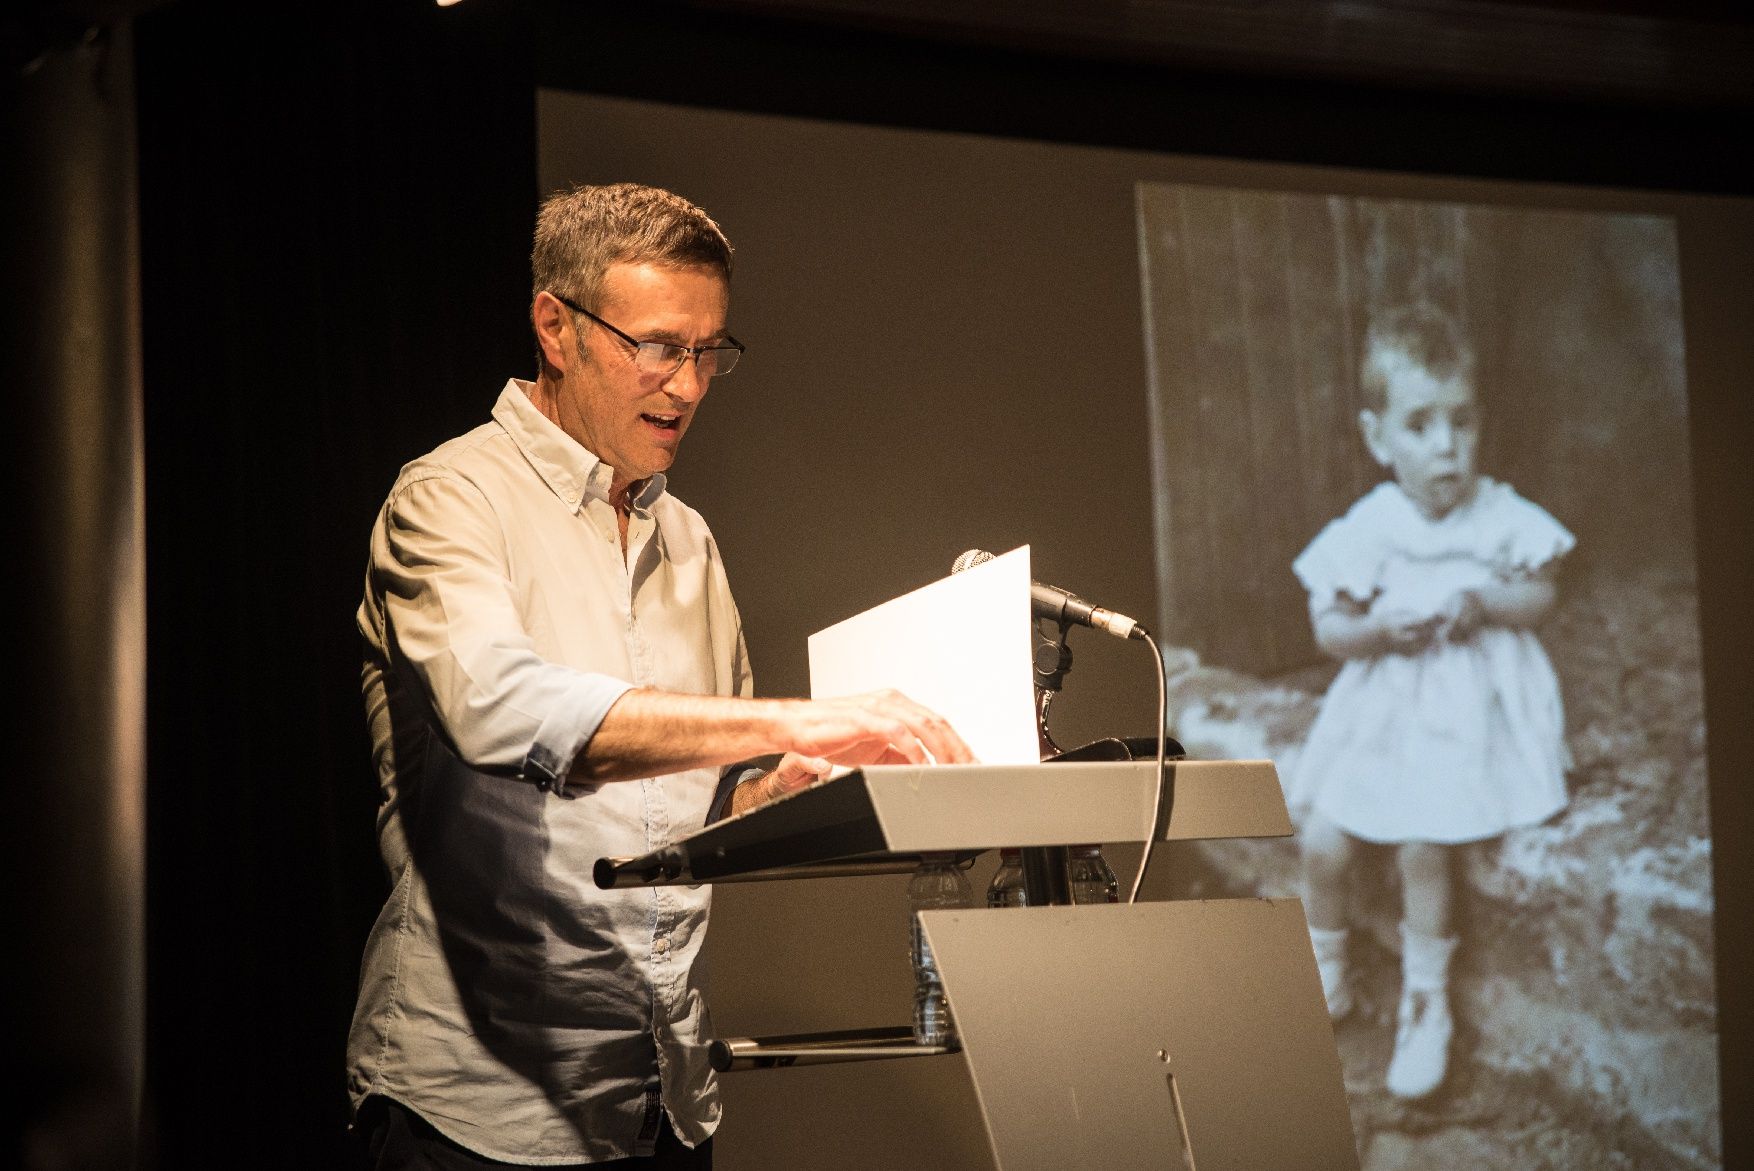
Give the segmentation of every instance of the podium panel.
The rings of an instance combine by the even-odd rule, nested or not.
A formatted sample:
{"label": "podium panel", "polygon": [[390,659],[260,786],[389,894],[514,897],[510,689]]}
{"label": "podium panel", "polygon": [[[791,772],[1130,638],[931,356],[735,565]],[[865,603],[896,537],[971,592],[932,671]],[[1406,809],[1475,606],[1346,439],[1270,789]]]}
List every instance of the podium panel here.
{"label": "podium panel", "polygon": [[1148,1168],[1202,1171],[1333,1171],[1358,1167],[1340,1066],[1300,902],[1295,898],[922,912],[920,917],[941,969],[996,1161],[1003,1171]]}
{"label": "podium panel", "polygon": [[[919,915],[941,971],[994,1155],[1002,1171],[1119,1171],[1130,1168],[1212,1171],[1356,1171],[1358,1165],[1339,1061],[1300,901],[1273,899],[925,911]],[[1162,819],[1152,822],[1160,778],[1154,759],[1023,766],[874,766],[807,788],[638,857],[598,859],[594,878],[603,888],[811,877],[913,869],[925,854],[966,858],[995,847],[1057,847],[1085,843],[1290,835],[1292,827],[1274,767],[1268,761],[1170,762]],[[956,1047],[916,1045],[909,1028],[890,1026],[817,1034],[715,1039],[709,1055],[718,1070],[949,1056]]]}

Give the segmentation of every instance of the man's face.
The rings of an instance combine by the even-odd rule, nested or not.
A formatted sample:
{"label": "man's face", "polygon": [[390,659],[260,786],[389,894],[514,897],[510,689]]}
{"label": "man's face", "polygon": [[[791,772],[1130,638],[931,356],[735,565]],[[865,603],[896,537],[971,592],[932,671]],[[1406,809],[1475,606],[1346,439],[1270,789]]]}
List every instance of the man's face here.
{"label": "man's face", "polygon": [[[632,346],[581,315],[574,319],[582,340],[568,362],[558,408],[562,427],[613,468],[615,490],[669,468],[707,386],[691,358],[670,375],[646,374],[635,366]],[[662,341],[693,348],[724,339],[728,306],[728,285],[720,274],[708,268],[678,268],[643,263],[612,265],[605,273],[595,305],[584,306],[638,341]]]}

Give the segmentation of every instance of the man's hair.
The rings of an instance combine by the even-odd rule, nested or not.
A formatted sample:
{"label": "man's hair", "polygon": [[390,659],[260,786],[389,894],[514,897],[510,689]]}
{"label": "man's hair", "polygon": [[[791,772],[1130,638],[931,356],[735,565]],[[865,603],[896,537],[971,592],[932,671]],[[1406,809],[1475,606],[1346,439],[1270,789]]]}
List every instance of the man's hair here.
{"label": "man's hair", "polygon": [[532,255],[533,295],[548,291],[593,308],[605,273],[616,263],[646,263],[674,267],[703,267],[717,270],[728,281],[732,271],[732,248],[718,225],[702,209],[666,190],[630,183],[577,187],[551,195],[540,205]]}
{"label": "man's hair", "polygon": [[1414,365],[1440,380],[1472,376],[1475,356],[1451,316],[1430,304],[1420,303],[1391,310],[1371,322],[1366,334],[1360,380],[1366,409],[1380,414],[1387,409],[1388,379],[1396,364]]}

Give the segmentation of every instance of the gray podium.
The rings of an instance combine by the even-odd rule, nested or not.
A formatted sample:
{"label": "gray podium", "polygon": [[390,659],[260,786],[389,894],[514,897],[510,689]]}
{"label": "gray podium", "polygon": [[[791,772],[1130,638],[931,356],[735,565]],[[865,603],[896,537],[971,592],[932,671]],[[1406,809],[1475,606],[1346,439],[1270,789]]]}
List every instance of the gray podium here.
{"label": "gray podium", "polygon": [[[941,971],[996,1162],[1002,1171],[1141,1168],[1253,1171],[1325,1171],[1358,1168],[1342,1076],[1300,902],[1289,898],[927,911],[920,916]],[[1150,832],[1156,768],[1154,760],[1024,766],[871,766],[705,829],[651,855],[598,861],[595,879],[602,887],[783,879],[912,870],[924,854],[973,857],[988,849],[1145,841]],[[1172,799],[1159,840],[1286,836],[1293,830],[1271,762],[1171,762]],[[916,1046],[906,1027],[713,1042],[714,1065],[723,1070],[940,1055],[953,1050]]]}

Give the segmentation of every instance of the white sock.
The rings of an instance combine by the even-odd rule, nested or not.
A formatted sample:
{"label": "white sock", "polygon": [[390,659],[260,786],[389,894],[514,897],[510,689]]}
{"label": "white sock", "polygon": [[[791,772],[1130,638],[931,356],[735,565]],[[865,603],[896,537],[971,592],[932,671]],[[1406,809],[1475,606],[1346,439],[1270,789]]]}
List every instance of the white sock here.
{"label": "white sock", "polygon": [[1432,937],[1415,932],[1403,923],[1401,929],[1403,948],[1403,992],[1415,991],[1442,992],[1447,991],[1449,967],[1459,940],[1455,937]]}

